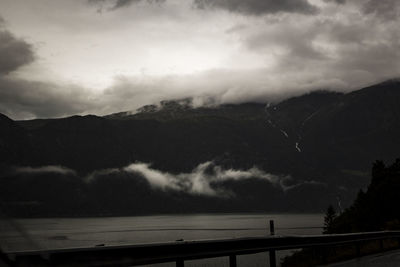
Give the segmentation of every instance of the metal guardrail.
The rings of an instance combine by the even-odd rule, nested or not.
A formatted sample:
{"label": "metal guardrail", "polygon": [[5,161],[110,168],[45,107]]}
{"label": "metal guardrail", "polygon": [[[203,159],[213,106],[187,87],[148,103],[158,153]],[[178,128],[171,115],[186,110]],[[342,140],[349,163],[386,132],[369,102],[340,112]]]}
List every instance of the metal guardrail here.
{"label": "metal guardrail", "polygon": [[176,266],[184,266],[184,261],[225,256],[229,256],[230,262],[230,266],[236,266],[236,255],[251,254],[268,251],[273,253],[277,250],[283,250],[347,244],[359,244],[362,242],[372,240],[381,240],[393,238],[400,239],[400,231],[383,231],[381,232],[375,232],[343,234],[304,236],[276,236],[215,240],[193,241],[184,241],[121,246],[111,246],[84,248],[77,248],[50,250],[16,252],[7,254],[12,264],[16,266],[122,266],[128,266],[169,262],[176,262]]}

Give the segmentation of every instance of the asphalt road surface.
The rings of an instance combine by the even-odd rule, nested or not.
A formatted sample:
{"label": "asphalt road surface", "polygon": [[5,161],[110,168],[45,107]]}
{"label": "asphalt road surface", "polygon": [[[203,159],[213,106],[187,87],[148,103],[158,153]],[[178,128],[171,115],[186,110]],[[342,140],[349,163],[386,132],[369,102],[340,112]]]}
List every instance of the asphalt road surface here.
{"label": "asphalt road surface", "polygon": [[327,266],[331,267],[382,267],[380,266],[387,267],[399,267],[400,265],[400,250],[396,250],[396,251],[387,252],[363,257],[360,258],[333,264]]}

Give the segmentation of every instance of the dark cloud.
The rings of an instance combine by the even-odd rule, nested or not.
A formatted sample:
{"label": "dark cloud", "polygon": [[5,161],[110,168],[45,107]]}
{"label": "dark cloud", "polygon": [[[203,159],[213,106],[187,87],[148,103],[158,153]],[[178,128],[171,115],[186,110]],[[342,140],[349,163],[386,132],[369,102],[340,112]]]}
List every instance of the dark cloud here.
{"label": "dark cloud", "polygon": [[[350,2],[357,5],[341,6],[336,9],[329,8],[325,13],[302,20],[297,20],[289,17],[276,23],[268,23],[259,30],[242,30],[240,34],[246,48],[258,55],[264,54],[266,59],[270,59],[274,64],[268,74],[286,83],[286,88],[313,88],[317,84],[324,88],[330,88],[347,91],[361,88],[365,85],[400,76],[400,35],[397,24],[392,21],[385,21],[373,15],[367,16],[362,12],[365,3]],[[328,12],[341,12],[342,18],[334,17]],[[297,81],[297,85],[290,82]]]}
{"label": "dark cloud", "polygon": [[204,9],[221,9],[229,11],[234,13],[238,13],[246,15],[258,15],[273,14],[282,12],[293,13],[310,14],[314,14],[318,11],[317,7],[313,6],[306,0],[194,0],[194,3],[197,8]]}
{"label": "dark cloud", "polygon": [[100,5],[100,11],[103,7],[103,5],[107,5],[108,6],[108,10],[114,10],[120,8],[129,6],[132,4],[138,3],[140,2],[157,3],[161,3],[166,1],[164,0],[88,0],[89,3],[93,4]]}
{"label": "dark cloud", "polygon": [[1,29],[2,24],[2,20],[0,17],[0,74],[6,74],[13,71],[26,64],[31,63],[34,59],[34,53],[32,45],[31,45],[23,40],[16,37],[11,33],[7,30]]}
{"label": "dark cloud", "polygon": [[[395,45],[388,43],[379,43],[368,45],[360,46],[356,48],[349,46],[343,47],[341,51],[341,58],[337,61],[336,66],[337,70],[341,68],[350,70],[368,73],[372,76],[391,77],[399,75],[400,65],[400,44]],[[397,70],[397,75],[392,74]]]}
{"label": "dark cloud", "polygon": [[89,101],[90,95],[84,89],[71,86],[61,86],[50,83],[30,81],[6,77],[0,78],[0,112],[14,119],[41,118],[57,117],[81,113],[92,108],[97,101]]}
{"label": "dark cloud", "polygon": [[251,36],[247,39],[247,47],[251,50],[265,53],[269,53],[276,49],[283,50],[284,55],[292,60],[297,59],[301,59],[301,61],[307,60],[313,63],[313,60],[322,60],[327,58],[322,52],[315,48],[313,42],[318,32],[313,29],[299,27],[295,26],[296,27],[281,27],[277,32],[276,30],[267,32],[263,34],[259,34]]}
{"label": "dark cloud", "polygon": [[378,16],[382,19],[389,20],[396,20],[399,18],[400,12],[400,2],[397,0],[370,0],[363,4],[363,10],[365,14],[369,14]]}
{"label": "dark cloud", "polygon": [[346,0],[324,0],[324,2],[328,3],[333,2],[337,4],[345,4],[346,2]]}

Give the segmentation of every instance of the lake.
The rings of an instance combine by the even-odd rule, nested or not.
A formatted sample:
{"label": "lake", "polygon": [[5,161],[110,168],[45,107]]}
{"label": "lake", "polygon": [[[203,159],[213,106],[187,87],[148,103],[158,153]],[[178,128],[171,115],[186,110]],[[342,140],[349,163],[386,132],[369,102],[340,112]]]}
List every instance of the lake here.
{"label": "lake", "polygon": [[[33,219],[1,220],[0,229],[0,244],[3,250],[10,251],[63,248],[70,247],[89,247],[101,244],[108,245],[119,245],[174,241],[180,239],[191,240],[218,239],[261,236],[269,235],[269,220],[275,220],[275,235],[310,235],[321,234],[324,214],[194,214],[189,215],[163,215],[120,217],[81,218],[49,218]],[[261,253],[254,255],[238,256],[238,266],[264,266],[268,259],[267,253]],[[227,257],[215,259],[210,259],[185,262],[185,266],[229,266]],[[278,260],[282,257],[291,253],[290,251],[282,251],[277,254]],[[156,266],[174,266],[174,264],[160,264]]]}

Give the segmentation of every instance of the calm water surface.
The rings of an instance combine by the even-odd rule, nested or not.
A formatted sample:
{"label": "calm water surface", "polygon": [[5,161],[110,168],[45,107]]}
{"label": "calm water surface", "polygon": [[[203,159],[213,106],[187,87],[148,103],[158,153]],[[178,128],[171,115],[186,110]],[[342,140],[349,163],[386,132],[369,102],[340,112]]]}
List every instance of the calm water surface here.
{"label": "calm water surface", "polygon": [[[89,218],[56,218],[34,219],[23,219],[12,221],[2,220],[0,226],[0,244],[3,250],[12,251],[39,249],[48,249],[72,247],[88,247],[101,244],[108,245],[120,245],[146,243],[174,241],[179,239],[190,240],[218,239],[243,237],[264,236],[269,235],[269,220],[274,220],[276,235],[306,235],[321,234],[323,222],[323,214],[200,214],[196,215],[173,215],[151,216],[117,217]],[[255,255],[238,256],[238,266],[264,266],[268,259],[267,253],[260,253]],[[217,259],[186,262],[185,266],[229,266],[227,258],[219,258]],[[287,251],[278,253],[278,259],[291,253]],[[162,266],[175,266],[173,265],[163,264]]]}

